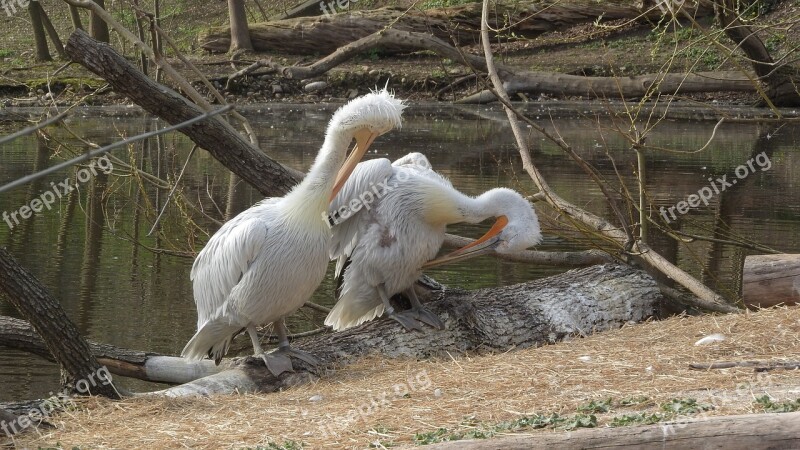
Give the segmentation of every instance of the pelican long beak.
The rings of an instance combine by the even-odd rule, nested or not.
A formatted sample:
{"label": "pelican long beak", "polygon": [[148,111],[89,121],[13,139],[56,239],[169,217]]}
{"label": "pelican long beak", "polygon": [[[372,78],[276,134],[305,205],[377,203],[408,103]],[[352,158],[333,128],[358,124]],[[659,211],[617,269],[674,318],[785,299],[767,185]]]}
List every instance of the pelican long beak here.
{"label": "pelican long beak", "polygon": [[477,240],[465,246],[439,258],[435,259],[423,264],[422,270],[475,257],[493,252],[494,246],[498,243],[500,239],[498,235],[508,223],[507,217],[503,215],[499,217],[489,231]]}
{"label": "pelican long beak", "polygon": [[364,155],[367,151],[369,147],[380,134],[365,129],[355,132],[356,144],[337,175],[329,202],[333,200],[344,185],[351,174]]}

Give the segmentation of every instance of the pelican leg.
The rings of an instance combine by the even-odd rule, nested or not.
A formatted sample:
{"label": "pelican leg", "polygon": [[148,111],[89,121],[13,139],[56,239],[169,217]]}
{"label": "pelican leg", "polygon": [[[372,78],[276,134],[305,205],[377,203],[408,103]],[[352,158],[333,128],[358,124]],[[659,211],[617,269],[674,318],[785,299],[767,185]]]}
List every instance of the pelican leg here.
{"label": "pelican leg", "polygon": [[404,292],[411,302],[411,312],[417,320],[431,326],[432,327],[439,330],[444,330],[445,326],[438,316],[429,311],[423,307],[417,296],[413,286],[412,286]]}
{"label": "pelican leg", "polygon": [[387,316],[401,324],[407,331],[415,330],[422,331],[422,327],[420,322],[406,311],[400,313],[396,312],[390,302],[389,297],[383,284],[377,286],[378,292],[384,305]]}
{"label": "pelican leg", "polygon": [[319,360],[310,353],[291,348],[287,336],[288,332],[282,319],[277,321],[273,322],[273,327],[277,333],[279,341],[278,345],[278,349],[270,353],[263,353],[260,355],[268,369],[276,377],[282,373],[287,371],[294,372],[293,366],[291,361],[291,357],[297,358],[312,366],[319,366]]}
{"label": "pelican leg", "polygon": [[260,344],[260,341],[255,326],[251,326],[246,329],[251,340],[254,350],[254,355],[260,355],[264,353],[264,352]]}

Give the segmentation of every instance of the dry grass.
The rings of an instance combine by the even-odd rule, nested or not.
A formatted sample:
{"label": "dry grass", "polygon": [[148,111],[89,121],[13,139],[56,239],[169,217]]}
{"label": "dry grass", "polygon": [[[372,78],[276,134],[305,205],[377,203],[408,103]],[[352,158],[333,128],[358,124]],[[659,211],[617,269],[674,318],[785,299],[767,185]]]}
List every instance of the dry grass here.
{"label": "dry grass", "polygon": [[[732,316],[678,318],[630,326],[566,343],[494,355],[425,361],[371,359],[346,368],[318,382],[275,394],[174,400],[134,399],[118,402],[95,399],[84,400],[80,410],[60,414],[52,420],[57,429],[33,431],[17,439],[18,446],[35,448],[59,443],[66,448],[242,448],[290,441],[307,448],[365,448],[375,441],[395,446],[414,445],[414,434],[433,431],[440,427],[462,431],[479,423],[486,426],[536,413],[575,414],[582,405],[612,397],[616,402],[642,396],[649,400],[634,406],[620,407],[596,416],[601,427],[613,417],[636,411],[657,412],[661,403],[691,397],[714,406],[709,415],[761,412],[754,398],[767,392],[779,401],[800,398],[800,370],[756,374],[745,368],[705,371],[689,370],[689,363],[717,360],[800,360],[800,308],[786,308]],[[697,347],[695,341],[714,332],[725,335],[727,340]],[[551,428],[524,432],[555,432]]]}

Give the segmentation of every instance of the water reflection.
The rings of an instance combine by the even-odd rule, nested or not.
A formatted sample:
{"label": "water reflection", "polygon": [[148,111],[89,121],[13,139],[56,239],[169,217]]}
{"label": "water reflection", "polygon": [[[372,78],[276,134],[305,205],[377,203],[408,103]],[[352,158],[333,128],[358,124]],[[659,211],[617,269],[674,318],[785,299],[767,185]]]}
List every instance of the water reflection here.
{"label": "water reflection", "polygon": [[[52,211],[39,213],[12,230],[0,225],[0,242],[53,291],[84,334],[91,339],[130,348],[176,354],[193,333],[196,319],[188,274],[193,259],[180,255],[199,250],[225,216],[244,209],[262,197],[233,176],[203,151],[196,151],[183,176],[184,189],[176,193],[182,207],[172,201],[153,236],[146,236],[169,192],[167,185],[124,169],[123,163],[171,181],[177,177],[193,144],[178,133],[139,143],[132,152],[116,149],[115,176],[96,177],[61,199]],[[682,233],[715,237],[717,241],[682,244],[654,230],[649,239],[660,252],[729,296],[738,293],[744,256],[755,252],[723,243],[736,235],[787,252],[800,252],[800,187],[798,183],[797,126],[779,128],[740,123],[723,123],[705,152],[684,153],[704,147],[716,122],[664,121],[648,137],[647,144],[665,149],[648,154],[648,189],[655,208],[672,206],[708,184],[707,178],[727,174],[756,154],[766,150],[773,164],[769,171],[758,171],[711,200],[710,204],[680,216],[674,224]],[[463,192],[475,195],[497,186],[509,186],[530,195],[536,190],[523,171],[502,111],[496,108],[410,107],[403,128],[378,139],[367,157],[396,157],[419,150]],[[244,110],[255,126],[263,149],[282,162],[305,171],[315,159],[333,106],[261,105]],[[620,178],[634,188],[635,155],[608,117],[585,115],[578,111],[549,113],[532,110],[552,133],[558,133],[614,184]],[[554,145],[531,133],[529,137],[537,164],[552,186],[566,199],[605,217],[614,217],[598,188]],[[564,269],[507,263],[487,257],[430,272],[441,282],[471,289],[516,283],[556,273]],[[0,148],[0,183],[7,182],[54,163],[52,147],[63,157],[85,147],[63,130],[54,131],[49,146],[30,136]],[[0,400],[45,396],[57,386],[57,367],[26,355],[2,348],[0,378],[7,387],[0,395]],[[101,145],[164,125],[150,118],[136,115],[96,115],[97,110],[87,110],[68,124],[78,134]],[[49,182],[74,176],[74,169],[0,196],[0,212],[15,210],[48,188]],[[587,248],[582,239],[567,240],[564,231],[545,227],[544,250],[570,250]],[[322,324],[323,315],[303,310],[289,321],[292,332],[310,329]],[[329,276],[312,299],[327,306],[333,303],[333,285]],[[453,227],[453,232],[474,237],[481,235],[488,224]],[[16,316],[14,309],[2,301],[0,314]]]}

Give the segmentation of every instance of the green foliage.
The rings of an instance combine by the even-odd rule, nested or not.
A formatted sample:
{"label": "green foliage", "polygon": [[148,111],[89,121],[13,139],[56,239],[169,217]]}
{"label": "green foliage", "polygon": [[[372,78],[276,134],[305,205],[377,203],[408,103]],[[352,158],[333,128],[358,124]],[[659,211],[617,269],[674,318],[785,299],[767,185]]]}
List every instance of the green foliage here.
{"label": "green foliage", "polygon": [[473,420],[462,422],[461,426],[470,428],[463,431],[452,431],[445,428],[439,428],[430,432],[415,434],[414,440],[417,445],[425,445],[443,442],[470,439],[486,439],[502,433],[518,432],[523,430],[538,429],[549,427],[566,430],[573,430],[579,428],[592,428],[597,426],[597,419],[595,415],[578,414],[571,416],[560,416],[555,413],[548,415],[539,415],[525,416],[509,421],[501,422],[493,425],[477,423]]}
{"label": "green foliage", "polygon": [[15,53],[11,50],[5,49],[0,49],[0,58],[3,58],[8,57],[13,55]]}
{"label": "green foliage", "polygon": [[766,48],[771,54],[779,49],[780,46],[786,41],[787,37],[785,33],[778,32],[770,35],[764,42]]}
{"label": "green foliage", "polygon": [[637,396],[633,397],[628,397],[620,400],[619,405],[622,406],[632,406],[639,405],[650,402],[649,397],[645,396]]}
{"label": "green foliage", "polygon": [[667,419],[664,414],[656,413],[651,414],[641,413],[636,413],[632,414],[626,414],[612,418],[610,425],[611,427],[615,427],[637,425],[645,425],[658,423]]}
{"label": "green foliage", "polygon": [[583,405],[578,407],[578,412],[593,413],[604,413],[609,412],[612,408],[612,398],[607,398],[609,399],[599,401],[593,400],[587,405]]}
{"label": "green foliage", "polygon": [[577,415],[570,417],[564,425],[562,429],[569,430],[573,430],[579,428],[593,428],[597,426],[597,419],[595,415],[591,415],[577,414]]}
{"label": "green foliage", "polygon": [[303,445],[292,440],[282,442],[284,444],[280,444],[271,442],[264,446],[258,446],[253,449],[256,450],[302,450]]}
{"label": "green foliage", "polygon": [[694,398],[686,398],[684,399],[673,399],[668,402],[661,405],[662,412],[663,411],[677,415],[689,415],[714,409],[712,405],[698,403]]}
{"label": "green foliage", "polygon": [[766,394],[757,398],[755,403],[763,407],[765,412],[783,413],[800,411],[800,398],[793,401],[775,402]]}
{"label": "green foliage", "polygon": [[482,0],[428,0],[421,4],[423,9],[441,8],[462,5],[472,3],[477,3]]}

